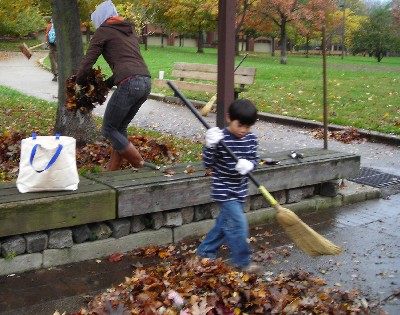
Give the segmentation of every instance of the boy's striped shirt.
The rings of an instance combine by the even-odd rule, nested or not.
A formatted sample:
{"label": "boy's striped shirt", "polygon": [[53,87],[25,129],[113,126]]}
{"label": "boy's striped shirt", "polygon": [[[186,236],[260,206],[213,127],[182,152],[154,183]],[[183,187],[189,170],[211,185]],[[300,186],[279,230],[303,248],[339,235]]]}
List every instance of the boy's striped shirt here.
{"label": "boy's striped shirt", "polygon": [[[216,148],[208,148],[205,146],[203,150],[203,163],[206,168],[212,168],[212,191],[211,195],[213,200],[217,202],[222,202],[230,200],[237,200],[241,202],[245,202],[247,198],[248,188],[248,177],[245,175],[240,175],[235,169],[236,162],[228,153],[221,144],[218,144]],[[223,130],[224,136],[223,141],[235,154],[238,159],[246,159],[252,162],[255,167],[257,166],[259,160],[259,156],[257,151],[258,147],[258,142],[256,136],[251,132],[242,138],[238,138],[232,134],[226,129],[226,128]]]}

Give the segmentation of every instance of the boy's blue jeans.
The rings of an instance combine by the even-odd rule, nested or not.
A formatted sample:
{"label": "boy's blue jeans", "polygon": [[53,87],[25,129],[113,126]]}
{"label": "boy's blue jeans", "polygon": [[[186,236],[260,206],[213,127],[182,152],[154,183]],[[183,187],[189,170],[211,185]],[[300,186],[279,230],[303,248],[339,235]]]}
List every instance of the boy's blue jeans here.
{"label": "boy's blue jeans", "polygon": [[216,220],[216,224],[209,232],[196,251],[197,256],[205,258],[216,258],[218,250],[225,242],[231,251],[233,265],[240,268],[246,267],[250,262],[250,247],[247,241],[248,235],[248,223],[243,211],[243,204],[236,200],[219,203],[220,207],[220,212]]}

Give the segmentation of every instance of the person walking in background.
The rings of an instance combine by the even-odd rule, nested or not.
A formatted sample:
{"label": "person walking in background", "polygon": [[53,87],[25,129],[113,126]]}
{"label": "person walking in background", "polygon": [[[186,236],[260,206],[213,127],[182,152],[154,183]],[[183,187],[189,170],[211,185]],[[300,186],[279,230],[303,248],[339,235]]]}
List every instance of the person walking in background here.
{"label": "person walking in background", "polygon": [[91,40],[85,56],[79,66],[76,77],[76,82],[78,86],[84,85],[88,74],[101,54],[111,68],[113,74],[105,81],[108,87],[117,86],[107,105],[103,119],[102,135],[112,143],[112,150],[109,163],[105,171],[120,170],[123,158],[127,159],[134,168],[141,168],[148,165],[133,144],[128,140],[127,129],[129,124],[148,97],[151,90],[151,79],[149,71],[140,51],[139,41],[135,31],[135,26],[119,17],[113,2],[109,0],[101,3],[90,16],[96,30]]}
{"label": "person walking in background", "polygon": [[[245,99],[234,100],[228,110],[227,117],[228,127],[222,130],[217,127],[208,129],[206,133],[206,143],[203,149],[203,163],[205,167],[212,169],[212,187],[211,196],[213,200],[219,204],[220,212],[216,220],[215,226],[211,229],[196,251],[196,255],[203,258],[216,258],[218,249],[225,243],[230,249],[233,265],[244,272],[257,273],[261,270],[258,265],[250,261],[251,252],[247,239],[249,235],[248,223],[244,214],[243,207],[248,195],[248,179],[246,175],[254,169],[259,162],[258,147],[258,141],[255,135],[249,131],[256,121],[257,117],[257,109],[253,103]],[[219,142],[222,140],[231,149],[238,159],[237,163]]]}
{"label": "person walking in background", "polygon": [[52,81],[53,81],[57,82],[58,72],[57,50],[56,47],[56,39],[54,27],[53,23],[53,19],[51,19],[49,24],[47,25],[46,30],[46,34],[45,34],[47,45],[48,43],[49,51],[49,56],[51,68],[51,72],[53,73],[53,77]]}

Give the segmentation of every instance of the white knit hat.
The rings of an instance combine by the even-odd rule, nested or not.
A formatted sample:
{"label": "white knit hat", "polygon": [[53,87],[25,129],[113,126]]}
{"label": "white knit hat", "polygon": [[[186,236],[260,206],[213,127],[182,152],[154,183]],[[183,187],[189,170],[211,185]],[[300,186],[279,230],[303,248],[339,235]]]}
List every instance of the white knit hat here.
{"label": "white knit hat", "polygon": [[118,14],[115,6],[112,2],[111,0],[107,0],[107,1],[102,2],[91,15],[91,19],[96,29],[109,18],[113,17],[118,16]]}

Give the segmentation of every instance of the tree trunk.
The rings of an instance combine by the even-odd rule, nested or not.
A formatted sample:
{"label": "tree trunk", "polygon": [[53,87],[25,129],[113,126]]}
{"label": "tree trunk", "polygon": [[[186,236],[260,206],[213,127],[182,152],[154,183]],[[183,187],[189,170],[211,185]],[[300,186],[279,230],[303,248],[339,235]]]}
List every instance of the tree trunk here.
{"label": "tree trunk", "polygon": [[308,35],[307,34],[306,41],[306,58],[310,57],[309,56],[309,45],[310,39]]}
{"label": "tree trunk", "polygon": [[161,48],[164,48],[164,29],[165,28],[161,27]]}
{"label": "tree trunk", "polygon": [[78,145],[82,145],[96,141],[99,135],[98,128],[93,118],[91,113],[79,113],[75,114],[66,110],[65,104],[66,100],[65,88],[66,79],[76,72],[83,55],[82,36],[81,38],[79,11],[77,0],[53,0],[53,16],[56,35],[57,37],[56,41],[58,58],[58,103],[55,127],[55,132],[65,136],[70,136],[75,138]]}
{"label": "tree trunk", "polygon": [[144,50],[147,50],[148,46],[147,48],[147,24],[142,28],[142,38],[144,46]]}
{"label": "tree trunk", "polygon": [[197,53],[204,53],[204,48],[203,50],[204,44],[204,40],[203,31],[200,26],[198,30],[198,48]]}
{"label": "tree trunk", "polygon": [[89,24],[86,28],[86,40],[88,44],[90,41],[91,35],[91,31],[90,26]]}
{"label": "tree trunk", "polygon": [[271,56],[275,56],[275,37],[271,37]]}
{"label": "tree trunk", "polygon": [[286,18],[284,18],[282,17],[280,28],[281,34],[281,53],[280,64],[286,64],[287,62],[286,51],[287,53],[287,47],[286,28]]}
{"label": "tree trunk", "polygon": [[235,35],[235,56],[239,56],[239,35]]}

